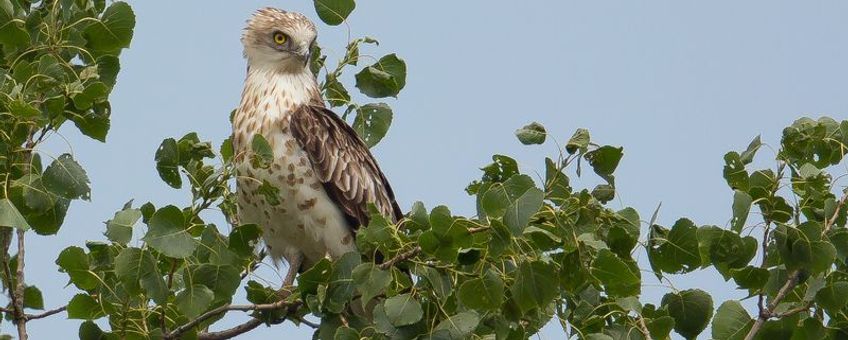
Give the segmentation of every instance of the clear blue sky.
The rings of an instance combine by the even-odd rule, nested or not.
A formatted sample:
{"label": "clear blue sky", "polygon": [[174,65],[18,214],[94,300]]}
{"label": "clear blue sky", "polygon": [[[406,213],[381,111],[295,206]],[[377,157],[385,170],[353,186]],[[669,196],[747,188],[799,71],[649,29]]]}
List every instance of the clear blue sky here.
{"label": "clear blue sky", "polygon": [[[757,133],[776,148],[782,128],[801,115],[846,117],[848,81],[848,2],[840,1],[649,1],[362,1],[349,19],[351,36],[369,35],[380,39],[381,45],[363,52],[377,56],[396,51],[409,65],[407,88],[392,102],[396,116],[388,137],[374,151],[405,209],[418,199],[429,205],[448,204],[456,213],[473,215],[473,199],[462,190],[494,152],[514,155],[528,173],[543,168],[542,158],[555,152],[554,146],[526,147],[514,141],[513,130],[530,121],[541,121],[558,141],[565,141],[577,127],[589,128],[595,141],[625,146],[625,155],[617,174],[619,197],[613,207],[635,206],[646,220],[659,202],[664,202],[659,221],[669,226],[679,216],[691,217],[696,223],[725,225],[730,216],[731,193],[721,177],[722,157],[727,150],[743,149]],[[28,240],[27,281],[41,287],[48,307],[59,305],[75,293],[53,262],[60,248],[103,238],[104,222],[126,201],[187,204],[188,192],[169,189],[156,175],[152,157],[161,139],[194,131],[216,143],[229,135],[228,113],[238,104],[245,69],[239,38],[245,20],[256,9],[267,5],[298,11],[317,21],[311,1],[146,1],[131,1],[138,21],[132,46],[122,57],[122,71],[113,97],[112,127],[106,145],[84,138],[71,127],[61,130],[93,181],[92,202],[75,202],[58,237],[32,237]],[[715,293],[717,300],[742,297],[709,271],[673,279],[677,288],[701,287]],[[57,318],[30,322],[32,339],[65,338],[76,333],[79,322]],[[347,38],[347,28],[319,26],[319,42],[331,51],[331,62],[338,59]],[[249,339],[309,338],[310,330],[282,326],[251,333]],[[69,150],[63,138],[53,137],[43,151],[56,154]],[[667,289],[648,285],[646,299],[657,302]],[[554,325],[539,335],[544,339],[561,339],[561,331]],[[13,332],[11,324],[3,322],[3,332]]]}

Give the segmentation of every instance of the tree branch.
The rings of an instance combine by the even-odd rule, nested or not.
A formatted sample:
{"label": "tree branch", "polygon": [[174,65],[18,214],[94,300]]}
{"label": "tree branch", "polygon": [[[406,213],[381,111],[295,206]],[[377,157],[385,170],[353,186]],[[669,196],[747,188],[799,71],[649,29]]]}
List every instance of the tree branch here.
{"label": "tree branch", "polygon": [[773,300],[768,305],[767,310],[760,310],[758,318],[744,339],[747,340],[752,340],[762,327],[767,320],[775,316],[774,311],[779,304],[788,294],[791,291],[796,287],[799,282],[801,275],[801,270],[795,270],[790,275],[785,284],[781,288]]}
{"label": "tree branch", "polygon": [[[781,314],[776,314],[775,309],[792,290],[799,284],[802,273],[800,270],[795,270],[790,275],[786,282],[780,289],[775,297],[764,310],[762,303],[762,295],[760,295],[759,310],[759,315],[753,326],[744,339],[747,340],[752,340],[766,322],[770,319],[775,317],[780,318],[792,315],[809,310],[810,306],[809,304],[791,310]],[[837,203],[834,214],[829,219],[825,219],[825,224],[822,231],[822,236],[825,236],[828,231],[833,227],[839,215],[840,211],[848,202],[848,191],[846,191]]]}
{"label": "tree branch", "polygon": [[232,338],[250,331],[260,326],[263,322],[259,319],[253,318],[245,323],[229,329],[223,331],[217,332],[212,332],[202,333],[198,335],[198,340],[215,340],[230,339]]}
{"label": "tree branch", "polygon": [[17,285],[13,294],[16,296],[15,307],[15,317],[18,334],[18,339],[23,340],[29,339],[28,338],[26,327],[26,316],[24,313],[24,301],[25,283],[24,279],[25,255],[25,241],[24,236],[26,232],[22,229],[17,229],[18,248],[17,269],[16,273],[17,281]]}
{"label": "tree branch", "polygon": [[421,249],[422,250],[420,246],[415,246],[415,247],[405,252],[400,253],[393,258],[379,265],[379,269],[386,270],[392,267],[396,264],[400,262],[404,261],[413,257],[420,253]]}
{"label": "tree branch", "polygon": [[637,320],[639,328],[646,340],[653,340],[653,339],[648,329],[644,319],[645,318],[640,315],[639,315]]}
{"label": "tree branch", "polygon": [[34,314],[29,314],[25,315],[25,317],[27,321],[45,318],[62,312],[66,310],[68,306],[63,306],[58,308],[57,308],[38,314],[32,315]]}
{"label": "tree branch", "polygon": [[[283,309],[284,308],[295,309],[302,305],[301,301],[290,302],[282,300],[271,304],[230,305],[225,305],[214,309],[201,315],[195,319],[177,328],[173,331],[165,336],[164,339],[178,339],[181,335],[203,322],[218,315],[231,311],[263,311]],[[217,333],[202,333],[198,338],[205,339],[227,339],[233,336],[238,335],[255,328],[263,322],[255,318],[233,329],[245,329],[243,332],[236,333],[229,337],[207,337]],[[254,325],[257,321],[259,323]]]}

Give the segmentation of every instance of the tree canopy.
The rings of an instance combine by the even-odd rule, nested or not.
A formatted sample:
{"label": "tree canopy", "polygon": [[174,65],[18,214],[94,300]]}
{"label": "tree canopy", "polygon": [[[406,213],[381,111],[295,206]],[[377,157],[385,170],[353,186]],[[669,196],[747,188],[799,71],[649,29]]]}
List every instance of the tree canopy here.
{"label": "tree canopy", "polygon": [[[121,53],[131,42],[136,18],[129,3],[98,0],[50,1],[0,0],[0,173],[5,178],[0,196],[0,278],[8,303],[0,312],[16,326],[18,338],[26,338],[26,323],[39,319],[62,316],[80,321],[79,339],[223,339],[238,336],[261,326],[285,323],[314,328],[317,339],[466,339],[525,339],[550,322],[558,322],[570,337],[584,339],[669,339],[673,332],[687,339],[839,339],[848,337],[848,305],[846,203],[848,197],[839,168],[848,150],[848,120],[800,118],[784,129],[772,168],[755,169],[752,164],[763,144],[758,136],[745,148],[725,154],[723,175],[732,196],[726,220],[700,222],[682,217],[669,226],[656,221],[658,211],[614,210],[607,204],[616,197],[616,171],[625,154],[623,147],[598,143],[586,129],[577,129],[558,152],[538,162],[539,174],[521,172],[514,158],[497,153],[465,191],[477,205],[475,216],[459,216],[446,206],[427,207],[418,201],[396,225],[377,213],[356,235],[357,252],[319,262],[301,274],[293,292],[254,278],[257,265],[265,260],[260,226],[238,224],[234,194],[234,150],[229,139],[214,144],[193,133],[161,141],[152,163],[164,184],[189,195],[190,205],[124,204],[106,223],[103,238],[57,251],[55,264],[78,293],[63,306],[47,307],[36,283],[25,280],[25,238],[56,235],[73,200],[88,200],[95,182],[69,152],[51,159],[34,150],[46,137],[72,122],[82,134],[105,143],[112,113],[108,97],[116,85]],[[371,147],[378,144],[388,132],[395,114],[384,98],[396,97],[405,87],[408,65],[395,53],[365,60],[361,51],[378,40],[366,36],[350,40],[341,59],[331,63],[317,46],[310,66],[320,80],[324,97]],[[662,279],[711,267],[757,303],[757,311],[747,310],[738,300],[714,301],[709,291],[672,289],[659,301],[644,301],[645,289],[663,289],[643,285],[643,274]],[[354,0],[314,0],[317,16],[330,27],[342,24],[355,9]],[[517,141],[526,145],[555,143],[543,125],[533,122],[514,131]],[[249,159],[260,167],[274,156],[266,140],[255,137]],[[250,321],[232,328],[221,328],[218,322],[235,312],[251,313]],[[601,184],[583,189],[571,183],[574,176],[596,176]],[[260,191],[271,201],[281,190],[265,182]],[[222,215],[227,224],[217,225],[202,218],[204,212]],[[356,103],[350,93],[354,87],[372,102]],[[341,81],[344,72],[354,72],[354,85]],[[640,268],[637,257],[646,255],[650,268]],[[238,290],[246,292],[246,302],[233,299]]]}

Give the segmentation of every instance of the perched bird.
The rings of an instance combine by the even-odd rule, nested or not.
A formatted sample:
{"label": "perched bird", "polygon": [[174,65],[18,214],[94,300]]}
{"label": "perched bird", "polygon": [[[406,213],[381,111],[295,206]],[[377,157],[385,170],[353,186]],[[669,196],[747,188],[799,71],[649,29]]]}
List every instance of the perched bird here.
{"label": "perched bird", "polygon": [[[285,259],[290,265],[283,286],[291,285],[299,269],[308,267],[326,256],[334,258],[356,249],[354,238],[356,230],[369,222],[368,204],[374,204],[382,214],[396,222],[402,215],[391,188],[365,143],[345,121],[325,107],[315,75],[310,71],[310,53],[317,37],[315,25],[302,14],[271,8],[265,8],[256,12],[248,22],[241,38],[248,67],[240,105],[233,118],[233,145],[236,151],[238,211],[241,223],[253,223],[263,227],[263,237],[269,253],[275,260]],[[251,143],[258,133],[271,145],[274,157],[269,167],[255,167],[246,155],[252,154]]]}

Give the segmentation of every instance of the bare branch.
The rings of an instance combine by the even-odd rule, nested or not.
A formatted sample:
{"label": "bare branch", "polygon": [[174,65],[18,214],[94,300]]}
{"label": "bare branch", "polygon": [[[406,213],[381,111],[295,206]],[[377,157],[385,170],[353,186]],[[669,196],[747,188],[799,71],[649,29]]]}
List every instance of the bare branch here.
{"label": "bare branch", "polygon": [[648,329],[644,319],[645,318],[640,315],[639,315],[637,320],[639,328],[646,340],[653,340],[653,339]]}
{"label": "bare branch", "polygon": [[24,313],[24,302],[25,282],[24,278],[25,256],[25,241],[24,236],[26,232],[22,229],[17,229],[18,248],[17,267],[16,275],[17,279],[17,285],[14,291],[9,293],[16,296],[15,303],[15,317],[18,334],[18,339],[23,340],[29,339],[28,338],[26,327],[26,317]]}
{"label": "bare branch", "polygon": [[404,261],[413,257],[420,253],[421,249],[422,250],[420,246],[415,246],[415,247],[405,252],[400,253],[393,258],[379,265],[379,269],[386,270],[398,263]]}
{"label": "bare branch", "polygon": [[50,310],[47,311],[40,314],[27,314],[25,317],[27,321],[31,320],[35,320],[45,318],[62,312],[66,310],[68,306],[64,306]]}
{"label": "bare branch", "polygon": [[[231,311],[263,311],[283,309],[286,308],[291,309],[295,309],[302,305],[302,301],[288,301],[282,300],[271,304],[225,305],[214,309],[179,327],[164,337],[166,339],[178,339],[181,335],[203,322],[218,315]],[[257,319],[253,319],[245,324],[235,327],[241,329],[246,327],[249,323],[252,327],[234,335],[239,335],[256,327],[263,322]],[[222,338],[216,338],[200,337],[203,339],[227,339],[226,337]],[[256,321],[259,324],[253,325]],[[204,333],[208,335],[213,333]]]}
{"label": "bare branch", "polygon": [[744,340],[753,340],[766,321],[775,316],[774,311],[780,302],[796,287],[800,280],[801,274],[800,270],[795,270],[790,275],[785,284],[781,288],[775,297],[768,306],[766,310],[761,310],[758,318],[746,336]]}
{"label": "bare branch", "polygon": [[260,320],[254,318],[243,324],[237,326],[226,330],[218,332],[214,332],[202,333],[198,335],[198,340],[215,340],[230,339],[232,338],[250,331],[260,326],[263,322]]}

